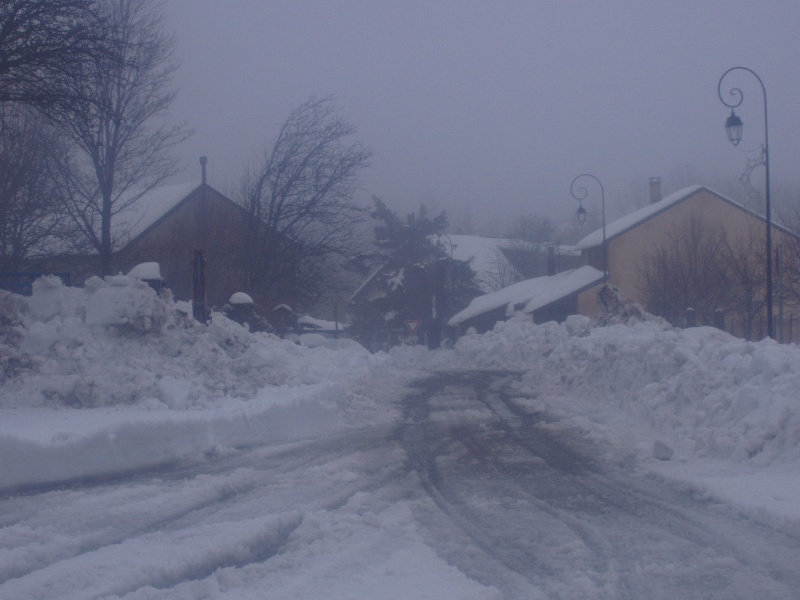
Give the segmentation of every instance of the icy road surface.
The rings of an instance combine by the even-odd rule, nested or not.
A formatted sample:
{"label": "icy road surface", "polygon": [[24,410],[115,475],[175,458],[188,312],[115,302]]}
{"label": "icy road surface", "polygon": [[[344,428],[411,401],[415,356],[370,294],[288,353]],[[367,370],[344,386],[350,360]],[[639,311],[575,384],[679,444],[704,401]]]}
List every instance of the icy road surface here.
{"label": "icy road surface", "polygon": [[800,540],[746,518],[689,490],[639,473],[582,440],[580,432],[567,430],[531,404],[506,394],[513,372],[438,373],[418,382],[413,393],[398,399],[404,418],[395,425],[283,445],[235,449],[163,470],[57,487],[16,490],[0,498],[0,598],[40,599],[309,598],[683,598],[796,598],[800,587]]}

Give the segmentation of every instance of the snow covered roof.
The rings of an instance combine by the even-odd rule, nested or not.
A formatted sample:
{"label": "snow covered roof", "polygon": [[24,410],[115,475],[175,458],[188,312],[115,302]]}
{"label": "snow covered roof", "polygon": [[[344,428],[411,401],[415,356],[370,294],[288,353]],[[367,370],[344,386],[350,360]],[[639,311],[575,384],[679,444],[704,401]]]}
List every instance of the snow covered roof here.
{"label": "snow covered roof", "polygon": [[497,238],[490,238],[467,235],[453,234],[455,235],[442,236],[441,240],[444,244],[446,252],[450,250],[447,240],[448,236],[453,244],[452,252],[454,260],[465,261],[472,260],[471,266],[475,273],[478,284],[483,291],[490,291],[494,289],[490,283],[496,280],[499,271],[513,269],[512,265],[501,251],[503,247],[508,247],[512,244],[512,240]]}
{"label": "snow covered roof", "polygon": [[[657,202],[645,206],[606,225],[606,240],[610,239],[636,226],[642,222],[684,200],[704,188],[698,185],[684,188],[668,196]],[[603,230],[600,228],[583,238],[576,246],[580,250],[592,248],[601,245],[603,240]]]}
{"label": "snow covered roof", "polygon": [[593,267],[584,266],[577,269],[563,272],[553,276],[538,277],[513,284],[498,291],[477,297],[464,309],[455,315],[448,321],[448,325],[454,326],[480,315],[505,306],[507,316],[517,311],[516,307],[523,305],[522,313],[530,313],[566,296],[580,291],[601,281],[604,274]]}
{"label": "snow covered roof", "polygon": [[[468,235],[454,234],[448,236],[453,244],[453,258],[462,261],[467,261],[473,258],[473,269],[487,270],[493,266],[493,260],[497,252],[500,248],[507,247],[512,243],[512,240],[497,238],[491,238]],[[445,242],[445,249],[449,251],[449,247]],[[446,242],[447,238],[443,237],[442,241]]]}
{"label": "snow covered roof", "polygon": [[128,209],[120,213],[112,222],[112,227],[115,231],[117,236],[124,237],[123,244],[137,237],[176,206],[201,184],[197,182],[191,182],[157,187],[149,191]]}
{"label": "snow covered roof", "polygon": [[128,272],[127,277],[144,280],[163,281],[163,278],[160,271],[160,266],[158,262],[144,262],[146,263],[141,263],[135,266]]}
{"label": "snow covered roof", "polygon": [[[606,240],[611,239],[637,226],[648,219],[668,209],[699,192],[704,191],[766,223],[766,218],[743,205],[705,186],[693,185],[682,189],[656,202],[641,208],[629,214],[606,225]],[[584,250],[602,245],[603,234],[602,227],[583,238],[575,247],[580,250]],[[772,227],[796,237],[796,233],[773,220]]]}

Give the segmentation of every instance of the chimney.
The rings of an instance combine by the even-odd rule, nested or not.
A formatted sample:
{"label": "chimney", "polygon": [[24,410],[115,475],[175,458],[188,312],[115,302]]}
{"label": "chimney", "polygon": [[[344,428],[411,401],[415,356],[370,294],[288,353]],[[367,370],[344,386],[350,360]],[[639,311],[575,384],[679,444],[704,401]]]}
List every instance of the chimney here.
{"label": "chimney", "polygon": [[207,158],[206,156],[202,156],[200,157],[200,161],[202,176],[202,184],[206,184],[207,179],[206,176],[206,170]]}
{"label": "chimney", "polygon": [[662,199],[661,182],[661,177],[649,177],[650,199],[651,204],[658,202]]}
{"label": "chimney", "polygon": [[555,247],[551,244],[547,246],[547,276],[553,276],[557,274],[556,263],[555,251]]}

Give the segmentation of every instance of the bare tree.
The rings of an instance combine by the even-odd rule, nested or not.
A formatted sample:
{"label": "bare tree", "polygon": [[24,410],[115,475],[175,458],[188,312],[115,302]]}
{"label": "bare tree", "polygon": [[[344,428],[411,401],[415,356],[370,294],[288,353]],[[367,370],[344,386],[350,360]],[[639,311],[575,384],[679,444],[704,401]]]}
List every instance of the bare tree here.
{"label": "bare tree", "polygon": [[509,261],[503,249],[496,247],[492,253],[489,262],[491,269],[486,273],[481,274],[479,283],[487,287],[493,291],[497,291],[524,279],[519,272]]}
{"label": "bare tree", "polygon": [[87,244],[99,254],[102,274],[112,274],[113,253],[128,232],[112,230],[112,221],[154,187],[176,172],[177,163],[168,150],[191,134],[183,125],[168,125],[164,119],[176,93],[169,85],[176,64],[172,60],[174,41],[162,28],[163,17],[158,0],[106,0],[98,5],[103,38],[114,53],[101,53],[82,67],[80,75],[74,79],[73,92],[85,99],[81,106],[70,106],[56,112],[56,118],[78,150],[78,154],[62,164],[63,188],[62,197],[70,215],[80,229]]}
{"label": "bare tree", "polygon": [[726,264],[721,255],[725,240],[724,233],[720,227],[710,224],[699,213],[692,213],[681,221],[674,222],[666,233],[665,241],[654,246],[644,258],[640,272],[640,292],[647,310],[676,324],[682,323],[687,308],[694,308],[701,323],[712,324],[715,310],[726,307],[728,286]]}
{"label": "bare tree", "polygon": [[357,141],[349,141],[356,128],[342,117],[332,97],[310,99],[293,111],[282,126],[272,147],[244,174],[237,197],[252,215],[248,272],[251,290],[264,301],[273,303],[288,302],[301,306],[314,302],[325,292],[329,282],[327,274],[336,256],[349,257],[363,251],[361,237],[354,234],[354,227],[366,218],[366,212],[353,199],[359,171],[367,166],[372,153]]}
{"label": "bare tree", "polygon": [[[754,217],[748,218],[743,229],[726,230],[722,226],[711,224],[694,212],[684,220],[674,222],[667,233],[665,241],[653,247],[644,259],[640,273],[640,293],[648,310],[676,324],[682,323],[686,308],[694,308],[699,323],[714,324],[714,311],[721,309],[728,315],[732,332],[749,339],[761,338],[766,332],[766,252],[763,222]],[[794,310],[800,299],[798,292],[798,237],[783,230],[778,245],[782,247],[783,276],[774,300],[778,302],[785,300],[788,306]]]}
{"label": "bare tree", "polygon": [[721,251],[727,274],[727,283],[725,296],[727,309],[739,323],[740,330],[746,339],[753,339],[756,325],[761,321],[762,330],[766,330],[764,314],[766,305],[766,298],[764,292],[766,288],[766,256],[765,237],[761,223],[753,221],[748,224],[747,232],[743,235],[733,236],[729,234],[724,236]]}
{"label": "bare tree", "polygon": [[795,232],[800,232],[800,194],[795,190],[785,186],[778,189],[777,193],[773,193],[773,200],[777,205],[782,225],[792,234],[783,236],[783,240],[779,240],[775,245],[776,255],[775,269],[776,281],[775,300],[778,306],[779,329],[785,334],[784,328],[786,319],[784,315],[784,309],[788,309],[790,326],[798,314],[800,305],[800,236]]}
{"label": "bare tree", "polygon": [[59,148],[63,150],[63,139],[38,114],[23,106],[6,103],[0,106],[0,112],[4,126],[0,131],[0,270],[19,271],[25,261],[43,254],[62,228],[64,220],[59,218],[58,209],[54,191],[56,186],[52,171],[52,158]]}
{"label": "bare tree", "polygon": [[555,229],[549,218],[545,216],[531,215],[520,215],[514,222],[507,235],[509,242],[503,248],[504,253],[512,264],[524,279],[547,274],[545,247],[553,241]]}
{"label": "bare tree", "polygon": [[94,0],[4,0],[0,5],[0,101],[10,101],[28,104],[38,104],[52,98],[53,81],[66,72],[73,73],[77,65],[86,60],[95,47],[96,33],[93,29],[93,14]]}
{"label": "bare tree", "polygon": [[105,56],[110,60],[118,60],[118,50],[107,42],[102,24],[103,18],[100,10],[101,0],[1,0],[0,5],[0,101],[16,103],[34,107],[48,115],[53,110],[79,110],[86,101],[83,88],[75,84],[80,78],[88,62],[95,60],[99,56]]}

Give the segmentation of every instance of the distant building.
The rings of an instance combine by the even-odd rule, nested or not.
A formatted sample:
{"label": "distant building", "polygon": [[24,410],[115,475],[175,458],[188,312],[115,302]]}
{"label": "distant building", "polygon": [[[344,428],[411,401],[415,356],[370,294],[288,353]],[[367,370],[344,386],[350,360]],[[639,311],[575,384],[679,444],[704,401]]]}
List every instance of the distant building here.
{"label": "distant building", "polygon": [[[734,240],[756,235],[754,246],[761,253],[764,247],[765,218],[728,198],[703,186],[691,186],[662,199],[659,189],[651,190],[651,203],[644,207],[606,225],[606,249],[608,257],[608,283],[618,287],[624,298],[640,303],[647,309],[642,286],[642,271],[647,258],[655,250],[670,243],[670,236],[686,227],[692,218],[701,218],[721,228]],[[481,332],[491,328],[494,323],[515,314],[530,314],[536,323],[548,320],[562,321],[570,314],[593,316],[599,312],[598,292],[603,284],[603,230],[598,228],[577,244],[583,267],[549,276],[534,278],[477,298],[465,309],[451,318],[449,324],[463,331],[472,326]],[[789,298],[778,298],[779,280],[776,273],[775,311],[776,331],[781,332],[783,341],[800,341],[800,307]],[[797,264],[790,264],[789,256],[797,257],[798,236],[780,225],[773,223],[773,246],[784,248],[784,271],[797,270]],[[746,336],[742,314],[728,314],[724,323],[726,330],[737,335]],[[752,337],[763,337],[766,333],[766,309],[760,314]],[[754,291],[753,296],[760,301],[767,293],[762,287]],[[766,260],[759,254],[754,260]]]}
{"label": "distant building", "polygon": [[553,275],[535,278],[516,283],[497,291],[476,298],[464,309],[456,314],[448,321],[448,325],[456,328],[462,334],[473,327],[479,334],[489,330],[499,321],[503,321],[514,315],[522,314],[530,315],[534,322],[563,321],[570,315],[578,313],[578,303],[580,295],[589,289],[594,289],[597,284],[602,281],[603,273],[590,266],[585,266]]}
{"label": "distant building", "polygon": [[[221,307],[235,291],[248,289],[246,266],[246,242],[251,220],[247,210],[206,183],[194,183],[165,186],[153,189],[128,210],[119,214],[112,224],[118,250],[114,253],[113,264],[115,272],[126,273],[140,263],[158,263],[165,284],[177,299],[192,299],[193,285],[192,263],[195,250],[202,249],[204,253],[207,305]],[[40,260],[31,266],[33,271],[70,272],[72,285],[81,285],[88,277],[100,274],[99,255],[71,255],[67,254]]]}
{"label": "distant building", "polygon": [[[753,259],[760,265],[767,259],[761,254],[765,247],[766,218],[730,199],[704,186],[690,186],[663,198],[659,194],[651,195],[653,202],[607,225],[606,230],[609,282],[619,288],[625,298],[638,302],[648,309],[642,286],[642,272],[646,258],[656,249],[672,243],[669,238],[696,219],[719,226],[734,240],[755,236],[754,248],[759,255]],[[601,270],[603,261],[602,229],[590,234],[577,244],[585,264]],[[800,340],[800,309],[787,299],[785,306],[784,323],[779,323],[777,329],[785,332],[785,341]],[[781,225],[773,223],[773,247],[783,246],[787,259],[798,249],[798,236]],[[578,309],[581,314],[592,316],[598,312],[597,293],[599,285],[580,294]],[[727,314],[726,330],[742,337],[746,336],[741,315]],[[758,318],[752,337],[757,338],[766,336],[766,308]],[[753,291],[753,297],[760,302],[767,293],[763,286]],[[777,283],[774,292],[774,307],[778,306]],[[787,260],[785,268],[798,268]],[[775,317],[779,318],[777,307]]]}

